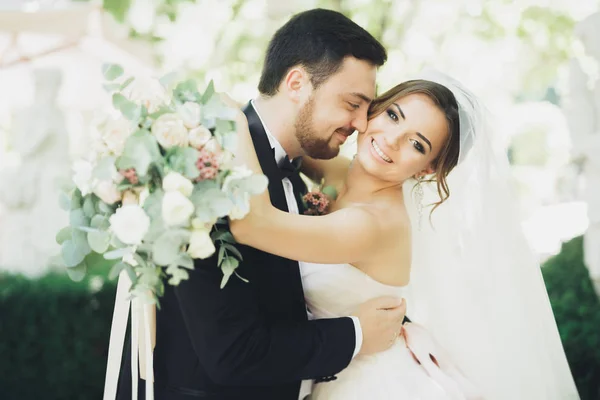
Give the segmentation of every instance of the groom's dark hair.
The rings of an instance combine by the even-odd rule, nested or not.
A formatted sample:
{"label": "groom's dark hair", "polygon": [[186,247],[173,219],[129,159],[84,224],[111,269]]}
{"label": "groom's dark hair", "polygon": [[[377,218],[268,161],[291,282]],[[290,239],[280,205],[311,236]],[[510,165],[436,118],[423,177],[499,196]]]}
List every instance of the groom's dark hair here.
{"label": "groom's dark hair", "polygon": [[302,65],[309,72],[312,85],[315,89],[339,70],[345,57],[350,56],[367,61],[376,66],[382,66],[387,59],[386,50],[371,34],[342,14],[336,11],[321,9],[313,9],[295,15],[275,33],[269,44],[258,88],[261,94],[268,96],[274,96],[278,91],[279,85],[291,67]]}

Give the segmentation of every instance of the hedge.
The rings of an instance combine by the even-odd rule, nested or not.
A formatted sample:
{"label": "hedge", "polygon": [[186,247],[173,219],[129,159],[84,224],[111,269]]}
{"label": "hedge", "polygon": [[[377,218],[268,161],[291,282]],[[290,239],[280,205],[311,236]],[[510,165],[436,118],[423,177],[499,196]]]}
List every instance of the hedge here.
{"label": "hedge", "polygon": [[[53,273],[35,280],[13,275],[0,275],[0,399],[5,400],[80,400],[101,399],[104,380],[109,334],[116,284],[101,277],[88,278],[82,283],[72,282],[65,274]],[[600,400],[600,302],[595,294],[586,268],[583,263],[582,237],[578,237],[564,244],[560,254],[547,261],[542,269],[561,336],[582,400]]]}

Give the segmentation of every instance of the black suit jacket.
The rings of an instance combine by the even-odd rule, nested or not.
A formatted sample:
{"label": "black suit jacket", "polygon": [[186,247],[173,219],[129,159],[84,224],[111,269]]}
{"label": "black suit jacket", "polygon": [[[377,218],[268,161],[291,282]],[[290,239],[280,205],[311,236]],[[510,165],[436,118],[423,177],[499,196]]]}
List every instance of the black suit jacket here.
{"label": "black suit jacket", "polygon": [[[356,342],[354,324],[350,318],[326,319],[308,321],[298,262],[238,245],[244,259],[236,271],[250,282],[246,283],[232,276],[224,289],[219,289],[222,276],[215,256],[206,260],[195,260],[195,270],[190,272],[190,279],[175,287],[167,285],[161,303],[161,310],[157,312],[157,338],[154,356],[156,400],[180,400],[196,398],[221,399],[297,400],[301,380],[334,376],[351,362]],[[249,123],[251,135],[263,170],[269,179],[269,192],[273,206],[288,212],[281,176],[265,131],[253,107],[249,104],[244,110]],[[127,399],[130,395],[130,369],[127,354],[121,375],[119,399]],[[290,177],[297,198],[305,186],[297,173]]]}

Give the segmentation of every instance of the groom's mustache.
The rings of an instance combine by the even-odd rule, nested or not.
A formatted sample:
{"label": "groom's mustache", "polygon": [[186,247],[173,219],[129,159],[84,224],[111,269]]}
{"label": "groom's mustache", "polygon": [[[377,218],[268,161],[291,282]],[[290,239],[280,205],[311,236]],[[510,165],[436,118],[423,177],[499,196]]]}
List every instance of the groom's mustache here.
{"label": "groom's mustache", "polygon": [[353,128],[339,128],[335,131],[337,132],[348,137],[348,136],[352,135],[355,131],[355,129]]}

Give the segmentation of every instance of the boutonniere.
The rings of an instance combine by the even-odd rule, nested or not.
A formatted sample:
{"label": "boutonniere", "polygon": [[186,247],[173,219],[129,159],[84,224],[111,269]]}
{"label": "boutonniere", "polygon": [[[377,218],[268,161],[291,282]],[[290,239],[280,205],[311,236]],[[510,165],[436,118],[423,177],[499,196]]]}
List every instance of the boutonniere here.
{"label": "boutonniere", "polygon": [[331,204],[337,197],[337,190],[332,186],[325,186],[321,185],[318,189],[306,193],[302,198],[305,208],[304,215],[324,215],[328,213]]}

